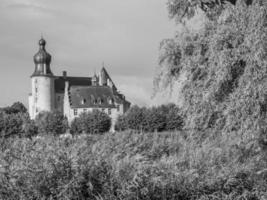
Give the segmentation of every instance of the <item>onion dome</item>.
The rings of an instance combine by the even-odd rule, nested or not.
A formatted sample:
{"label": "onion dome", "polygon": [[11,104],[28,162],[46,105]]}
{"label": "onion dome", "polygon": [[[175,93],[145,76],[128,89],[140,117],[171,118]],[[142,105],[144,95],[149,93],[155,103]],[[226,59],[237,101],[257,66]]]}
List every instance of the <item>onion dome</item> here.
{"label": "onion dome", "polygon": [[34,59],[34,63],[37,64],[45,64],[50,65],[51,61],[51,55],[48,53],[47,53],[45,49],[46,42],[43,38],[39,40],[39,45],[40,49],[39,49],[38,53],[35,54]]}
{"label": "onion dome", "polygon": [[50,68],[51,59],[51,55],[48,52],[47,53],[45,48],[46,42],[42,37],[39,41],[39,51],[35,54],[33,58],[35,65],[35,71],[32,76],[37,76],[44,75],[49,76],[53,75]]}

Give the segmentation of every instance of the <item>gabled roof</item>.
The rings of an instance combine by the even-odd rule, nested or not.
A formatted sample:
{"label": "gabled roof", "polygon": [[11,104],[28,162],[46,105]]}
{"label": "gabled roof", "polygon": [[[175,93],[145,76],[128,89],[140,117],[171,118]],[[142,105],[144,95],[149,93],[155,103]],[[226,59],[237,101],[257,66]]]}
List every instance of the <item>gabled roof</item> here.
{"label": "gabled roof", "polygon": [[106,86],[71,86],[69,91],[70,99],[70,103],[72,108],[84,108],[93,107],[102,108],[100,107],[107,108],[112,108],[116,107],[114,103],[121,103],[122,99],[120,99],[116,92],[111,89],[110,87]]}
{"label": "gabled roof", "polygon": [[64,93],[65,85],[65,81],[67,81],[69,82],[69,86],[89,86],[93,83],[91,83],[91,78],[89,77],[72,77],[66,76],[68,77],[61,76],[57,76],[55,80],[55,92],[58,93]]}

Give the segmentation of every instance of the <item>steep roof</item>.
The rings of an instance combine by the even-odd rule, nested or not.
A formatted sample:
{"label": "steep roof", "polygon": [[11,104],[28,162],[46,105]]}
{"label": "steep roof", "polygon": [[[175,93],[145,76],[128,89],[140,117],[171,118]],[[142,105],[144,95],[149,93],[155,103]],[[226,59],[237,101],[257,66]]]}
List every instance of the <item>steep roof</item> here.
{"label": "steep roof", "polygon": [[70,99],[70,103],[72,108],[83,108],[94,107],[113,108],[115,107],[114,103],[120,103],[123,101],[118,94],[108,86],[71,86],[69,91]]}
{"label": "steep roof", "polygon": [[91,78],[89,77],[72,77],[66,76],[68,77],[61,76],[57,76],[55,80],[55,92],[58,93],[64,93],[65,85],[65,81],[67,81],[69,82],[69,86],[90,86],[91,84]]}

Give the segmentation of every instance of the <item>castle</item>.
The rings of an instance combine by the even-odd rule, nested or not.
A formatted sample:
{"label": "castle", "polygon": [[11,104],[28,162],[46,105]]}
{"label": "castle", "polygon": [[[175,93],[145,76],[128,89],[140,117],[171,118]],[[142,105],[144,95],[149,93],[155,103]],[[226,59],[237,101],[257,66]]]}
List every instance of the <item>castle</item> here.
{"label": "castle", "polygon": [[118,92],[117,88],[104,67],[101,70],[99,74],[96,74],[92,77],[76,77],[68,76],[66,71],[63,71],[62,76],[55,76],[52,72],[50,66],[51,60],[51,56],[45,49],[46,42],[43,38],[39,40],[39,51],[34,56],[34,60],[35,68],[34,72],[31,76],[31,92],[29,96],[29,112],[31,119],[35,119],[38,114],[43,111],[60,111],[65,115],[70,123],[74,118],[79,116],[79,114],[97,109],[108,114],[112,120],[112,126],[113,128],[118,115],[125,113],[130,107],[130,103],[126,100],[124,95]]}

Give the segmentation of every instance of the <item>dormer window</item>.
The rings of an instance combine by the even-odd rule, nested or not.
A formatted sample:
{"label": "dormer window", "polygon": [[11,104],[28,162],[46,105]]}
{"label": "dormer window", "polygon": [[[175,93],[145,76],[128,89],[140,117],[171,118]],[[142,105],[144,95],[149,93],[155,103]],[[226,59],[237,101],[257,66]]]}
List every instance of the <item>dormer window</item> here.
{"label": "dormer window", "polygon": [[114,104],[114,99],[109,97],[108,100],[109,105],[110,104]]}
{"label": "dormer window", "polygon": [[99,105],[103,104],[103,100],[100,98],[98,98],[98,104],[101,104]]}
{"label": "dormer window", "polygon": [[82,99],[81,102],[82,106],[83,105],[86,103],[86,99]]}

